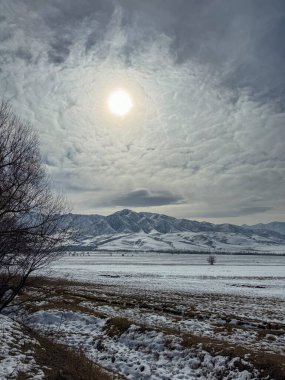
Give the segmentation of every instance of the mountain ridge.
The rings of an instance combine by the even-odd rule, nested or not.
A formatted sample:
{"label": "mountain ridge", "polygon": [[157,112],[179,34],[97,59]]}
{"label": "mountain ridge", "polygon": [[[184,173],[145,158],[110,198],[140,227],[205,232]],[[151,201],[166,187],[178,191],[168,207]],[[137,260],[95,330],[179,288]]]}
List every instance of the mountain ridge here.
{"label": "mountain ridge", "polygon": [[[106,216],[98,215],[67,214],[64,218],[67,222],[72,224],[77,234],[76,240],[71,242],[72,249],[95,250],[99,249],[108,250],[126,250],[133,251],[137,250],[152,251],[169,251],[192,252],[197,251],[254,252],[267,252],[285,253],[285,234],[266,229],[264,224],[260,229],[254,225],[254,228],[226,223],[222,224],[215,224],[207,222],[200,222],[188,219],[180,219],[162,214],[145,212],[135,212],[129,209],[125,209]],[[268,228],[272,228],[271,224]]]}
{"label": "mountain ridge", "polygon": [[255,230],[264,230],[269,231],[276,232],[280,234],[285,235],[285,222],[281,222],[273,221],[274,222],[264,223],[260,223],[253,225],[242,225],[245,226],[247,228],[249,228]]}
{"label": "mountain ridge", "polygon": [[285,222],[271,222],[267,224],[243,225],[241,226],[229,223],[216,224],[204,221],[200,222],[194,220],[183,218],[177,218],[163,214],[146,212],[138,212],[128,209],[124,209],[106,216],[95,214],[67,214],[66,216],[71,219],[74,225],[80,230],[85,230],[89,228],[89,232],[94,236],[122,233],[134,233],[143,232],[147,234],[154,232],[158,232],[162,234],[168,233],[187,232],[201,232],[210,231],[221,232],[244,233],[256,233],[263,236],[272,233],[276,236],[283,235],[285,239]]}

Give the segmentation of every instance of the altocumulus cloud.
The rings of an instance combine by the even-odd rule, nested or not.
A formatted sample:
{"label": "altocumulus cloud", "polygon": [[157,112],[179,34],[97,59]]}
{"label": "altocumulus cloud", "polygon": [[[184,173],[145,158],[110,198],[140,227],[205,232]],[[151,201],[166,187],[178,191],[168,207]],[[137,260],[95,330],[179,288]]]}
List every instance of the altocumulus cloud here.
{"label": "altocumulus cloud", "polygon": [[[1,94],[9,98],[20,115],[33,123],[40,133],[45,162],[55,181],[55,185],[64,189],[77,212],[111,212],[117,207],[147,207],[152,211],[164,212],[179,216],[230,220],[249,222],[284,219],[285,158],[284,73],[284,29],[285,1],[273,0],[234,1],[230,0],[195,1],[185,0],[170,1],[88,0],[79,1],[0,0],[0,74]],[[134,97],[134,110],[127,119],[115,120],[106,111],[106,97],[116,87],[125,87]]]}

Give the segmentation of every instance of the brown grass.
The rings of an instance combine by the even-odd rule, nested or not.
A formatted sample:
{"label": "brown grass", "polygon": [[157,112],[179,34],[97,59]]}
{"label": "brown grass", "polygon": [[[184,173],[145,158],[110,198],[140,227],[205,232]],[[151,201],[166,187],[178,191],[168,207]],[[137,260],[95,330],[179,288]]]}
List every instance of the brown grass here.
{"label": "brown grass", "polygon": [[217,355],[217,354],[230,357],[231,358],[239,357],[241,358],[248,357],[248,359],[258,370],[262,371],[263,378],[266,378],[267,375],[269,379],[270,378],[274,378],[274,380],[285,380],[285,364],[283,355],[271,353],[263,351],[256,352],[235,344],[234,346],[227,342],[216,339],[206,337],[192,336],[185,334],[182,337],[182,345],[185,347],[190,348],[199,344],[201,344],[204,349],[213,354]]}
{"label": "brown grass", "polygon": [[128,330],[131,325],[131,323],[127,318],[119,317],[113,317],[115,318],[111,318],[106,322],[105,329],[106,332],[110,337],[119,336],[121,335]]}
{"label": "brown grass", "polygon": [[[196,311],[194,307],[189,308],[182,316],[181,311],[175,310],[175,303],[165,301],[160,295],[157,299],[153,298],[150,302],[146,302],[146,299],[139,294],[119,295],[115,292],[113,293],[112,288],[104,287],[104,294],[100,294],[100,288],[88,283],[83,283],[62,279],[37,278],[30,286],[33,290],[44,291],[48,290],[50,297],[46,306],[41,306],[40,309],[47,308],[54,308],[65,309],[82,312],[103,318],[107,316],[87,308],[78,304],[84,299],[98,305],[107,303],[122,308],[138,306],[143,309],[150,309],[159,314],[167,314],[179,319],[184,317],[189,318],[194,318],[206,320],[211,317],[211,311]],[[263,378],[273,378],[276,380],[285,380],[285,364],[284,355],[267,352],[263,350],[255,351],[249,347],[245,347],[205,336],[198,336],[182,333],[174,329],[147,326],[137,323],[141,331],[154,330],[161,331],[168,335],[174,335],[182,338],[182,345],[185,347],[194,347],[200,344],[206,350],[213,354],[218,354],[228,356],[231,358],[238,357],[244,358],[246,356],[251,363],[258,369],[262,371]],[[258,321],[251,318],[243,317],[242,321],[238,322],[239,328],[247,328],[246,324],[252,324],[256,323],[256,327],[252,330],[257,332],[259,340],[264,338],[266,334],[271,333],[275,335],[283,334],[283,329],[284,325],[270,324],[263,326],[258,326]],[[106,333],[112,337],[121,335],[130,328],[131,322],[127,318],[117,317],[109,319],[106,323]],[[227,322],[222,329],[232,334],[232,329],[238,327],[228,322],[236,317],[233,315],[225,315]],[[46,379],[72,379],[70,378],[52,377]],[[199,297],[195,296],[195,302],[199,303]],[[77,362],[81,359],[81,353],[75,353],[80,356]],[[212,302],[215,297],[211,296]],[[79,376],[74,379],[81,379]],[[100,379],[100,376],[93,379]],[[88,369],[88,364],[84,364]],[[58,365],[57,370],[61,369]],[[216,331],[220,330],[219,326]],[[220,296],[216,296],[217,300]],[[61,296],[60,301],[58,296]]]}
{"label": "brown grass", "polygon": [[[75,351],[69,347],[51,340],[32,331],[32,335],[37,339],[41,346],[36,346],[35,355],[35,359],[38,365],[39,365],[44,369],[45,375],[45,379],[50,380],[104,380],[125,379],[119,375],[106,370],[96,364],[86,357],[82,350],[79,349]],[[24,377],[17,379],[20,380],[25,379]]]}
{"label": "brown grass", "polygon": [[27,380],[31,378],[30,375],[28,375],[25,373],[21,371],[17,373],[17,375],[16,380]]}

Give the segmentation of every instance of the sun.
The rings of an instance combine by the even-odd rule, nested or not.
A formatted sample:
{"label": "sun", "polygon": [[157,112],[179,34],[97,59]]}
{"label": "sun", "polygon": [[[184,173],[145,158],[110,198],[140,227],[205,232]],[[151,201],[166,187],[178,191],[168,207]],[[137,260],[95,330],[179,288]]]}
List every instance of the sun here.
{"label": "sun", "polygon": [[121,117],[125,116],[130,112],[133,107],[133,103],[132,99],[128,93],[124,90],[120,89],[113,91],[108,98],[108,107],[110,112],[115,115]]}

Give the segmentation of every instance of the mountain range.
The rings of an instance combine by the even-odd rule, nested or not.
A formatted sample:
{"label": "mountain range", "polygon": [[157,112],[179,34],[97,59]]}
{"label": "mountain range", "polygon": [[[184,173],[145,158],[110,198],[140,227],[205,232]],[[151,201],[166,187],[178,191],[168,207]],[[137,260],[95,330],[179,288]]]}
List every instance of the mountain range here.
{"label": "mountain range", "polygon": [[125,209],[107,216],[97,215],[89,215],[69,214],[65,216],[66,220],[72,223],[73,227],[77,232],[77,239],[70,245],[75,249],[137,250],[178,251],[205,251],[248,252],[260,252],[285,253],[285,222],[274,222],[266,224],[246,225],[241,226],[230,224],[215,224],[185,219],[180,219],[162,214],[145,212],[135,212],[131,210]]}

